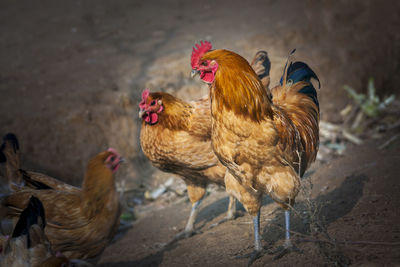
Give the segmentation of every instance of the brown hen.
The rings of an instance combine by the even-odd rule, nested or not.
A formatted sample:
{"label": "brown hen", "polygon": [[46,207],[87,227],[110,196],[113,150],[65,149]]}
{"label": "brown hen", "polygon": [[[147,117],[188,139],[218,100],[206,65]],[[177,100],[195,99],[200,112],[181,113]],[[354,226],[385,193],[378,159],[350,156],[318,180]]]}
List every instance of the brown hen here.
{"label": "brown hen", "polygon": [[106,151],[100,153],[89,161],[81,188],[73,187],[47,176],[32,176],[36,177],[45,177],[44,179],[30,180],[28,185],[25,178],[18,186],[19,190],[1,200],[1,214],[7,213],[6,217],[17,219],[22,211],[26,207],[31,196],[37,197],[43,204],[46,215],[47,225],[45,232],[51,243],[54,251],[59,251],[69,258],[91,258],[100,254],[113,237],[119,225],[120,208],[119,197],[115,187],[113,173],[118,169],[122,159],[114,149],[110,148]]}
{"label": "brown hen", "polygon": [[0,255],[0,266],[27,267],[27,266],[36,267],[47,267],[92,266],[92,265],[81,260],[70,260],[59,252],[56,253],[52,250],[51,245],[44,232],[44,230],[46,223],[43,205],[40,200],[32,196],[29,201],[28,205],[21,214],[11,236],[6,238],[4,249]]}

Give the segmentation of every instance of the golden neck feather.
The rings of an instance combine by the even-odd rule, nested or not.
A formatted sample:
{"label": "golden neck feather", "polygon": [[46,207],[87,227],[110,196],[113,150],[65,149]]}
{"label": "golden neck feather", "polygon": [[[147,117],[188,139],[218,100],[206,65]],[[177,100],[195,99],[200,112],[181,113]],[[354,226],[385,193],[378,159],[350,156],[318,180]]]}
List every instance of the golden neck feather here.
{"label": "golden neck feather", "polygon": [[239,55],[226,50],[215,50],[205,54],[201,60],[215,60],[218,64],[218,69],[211,90],[211,96],[217,107],[220,111],[224,107],[228,110],[232,110],[235,114],[244,116],[258,122],[267,117],[272,119],[273,113],[271,106],[271,99],[269,98],[265,89],[258,77],[247,61]]}

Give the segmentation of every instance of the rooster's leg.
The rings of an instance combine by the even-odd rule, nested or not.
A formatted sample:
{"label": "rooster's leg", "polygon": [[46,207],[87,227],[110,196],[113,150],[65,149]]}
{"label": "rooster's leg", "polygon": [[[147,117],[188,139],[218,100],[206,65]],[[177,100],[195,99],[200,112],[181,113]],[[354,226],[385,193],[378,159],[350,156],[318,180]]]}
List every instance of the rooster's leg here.
{"label": "rooster's leg", "polygon": [[290,237],[290,215],[291,213],[289,209],[285,210],[285,240],[284,245],[279,247],[274,251],[272,251],[272,254],[276,254],[276,256],[274,258],[275,260],[278,259],[291,252],[294,251],[301,253],[302,253],[302,251],[296,247],[292,245]]}
{"label": "rooster's leg", "polygon": [[261,251],[262,249],[261,241],[260,236],[260,211],[258,211],[257,215],[253,217],[254,236],[255,240],[255,251]]}
{"label": "rooster's leg", "polygon": [[284,246],[285,248],[289,248],[292,247],[291,241],[290,238],[290,210],[285,210],[285,241]]}
{"label": "rooster's leg", "polygon": [[249,258],[248,266],[249,266],[257,259],[262,256],[265,252],[263,248],[261,243],[260,232],[260,211],[258,211],[257,215],[253,217],[254,238],[255,243],[255,247],[254,251],[249,254],[248,254],[241,256],[236,257],[238,258]]}

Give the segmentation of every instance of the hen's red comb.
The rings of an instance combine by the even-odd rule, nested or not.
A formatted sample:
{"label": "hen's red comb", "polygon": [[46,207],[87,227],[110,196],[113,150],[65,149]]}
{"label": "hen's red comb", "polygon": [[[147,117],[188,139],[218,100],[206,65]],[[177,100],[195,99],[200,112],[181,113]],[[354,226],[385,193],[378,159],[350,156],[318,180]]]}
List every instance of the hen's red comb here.
{"label": "hen's red comb", "polygon": [[140,103],[139,102],[139,107],[142,109],[146,108],[145,107],[146,100],[148,97],[150,93],[149,89],[147,87],[142,93],[142,99]]}
{"label": "hen's red comb", "polygon": [[191,59],[191,64],[193,70],[199,66],[199,62],[201,58],[204,54],[205,53],[212,49],[212,46],[210,42],[206,41],[201,41],[200,44],[195,44],[195,48],[194,46],[193,49]]}
{"label": "hen's red comb", "polygon": [[107,151],[119,156],[119,155],[116,149],[112,148],[108,148]]}

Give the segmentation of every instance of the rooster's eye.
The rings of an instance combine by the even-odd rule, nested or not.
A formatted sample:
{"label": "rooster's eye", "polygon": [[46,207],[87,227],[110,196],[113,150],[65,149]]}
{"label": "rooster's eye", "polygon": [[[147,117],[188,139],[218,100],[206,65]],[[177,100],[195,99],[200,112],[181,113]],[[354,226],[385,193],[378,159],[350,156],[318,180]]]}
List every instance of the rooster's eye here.
{"label": "rooster's eye", "polygon": [[207,66],[207,62],[205,61],[204,60],[201,64],[201,65],[206,66]]}
{"label": "rooster's eye", "polygon": [[154,100],[149,104],[152,106],[154,106],[156,103],[156,101]]}

